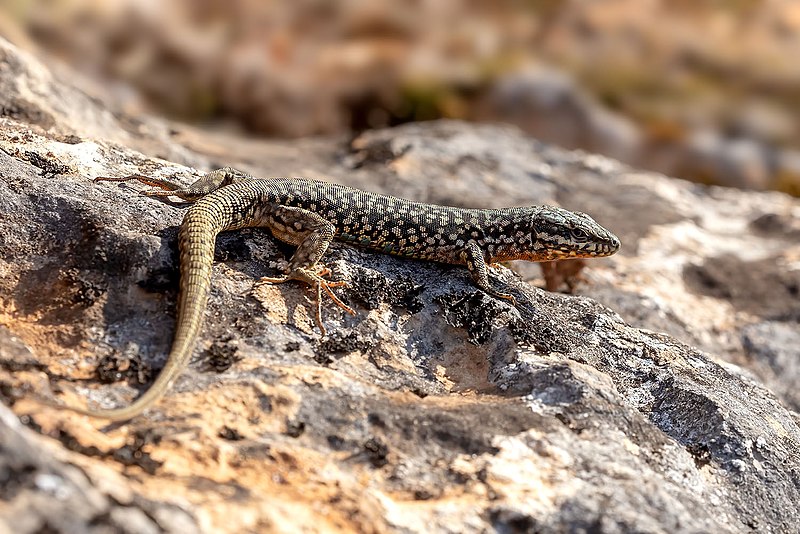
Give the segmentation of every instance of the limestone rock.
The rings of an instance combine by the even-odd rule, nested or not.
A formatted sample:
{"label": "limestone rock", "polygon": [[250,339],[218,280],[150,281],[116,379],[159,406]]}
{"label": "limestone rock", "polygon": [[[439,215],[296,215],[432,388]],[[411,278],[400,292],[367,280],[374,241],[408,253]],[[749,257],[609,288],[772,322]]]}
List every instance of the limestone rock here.
{"label": "limestone rock", "polygon": [[[287,250],[258,229],[219,236],[206,322],[194,360],[163,403],[126,425],[112,425],[33,404],[31,395],[108,407],[131,401],[162,364],[171,342],[178,272],[176,237],[183,210],[136,194],[137,185],[93,184],[94,175],[146,174],[190,181],[192,170],[92,133],[104,102],[87,100],[86,121],[33,126],[23,117],[0,119],[0,395],[28,429],[0,407],[2,499],[0,531],[167,531],[552,532],[796,532],[800,526],[800,431],[791,384],[796,383],[797,269],[800,202],[784,195],[706,188],[631,169],[606,158],[544,145],[511,128],[438,121],[370,132],[354,140],[255,141],[173,125],[168,140],[143,129],[133,145],[186,155],[187,160],[237,166],[263,176],[286,174],[330,179],[428,201],[471,206],[552,202],[589,212],[623,239],[624,249],[611,259],[588,262],[578,296],[548,293],[525,280],[539,281],[538,270],[526,264],[497,269],[492,277],[518,296],[517,309],[477,291],[464,268],[392,258],[335,245],[326,258],[336,277],[352,284],[339,294],[359,311],[355,318],[325,305],[329,337],[321,339],[310,317],[307,289],[291,284],[251,290],[255,278],[273,275]],[[53,80],[40,91],[45,102],[59,94]],[[77,136],[66,142],[53,129]]]}

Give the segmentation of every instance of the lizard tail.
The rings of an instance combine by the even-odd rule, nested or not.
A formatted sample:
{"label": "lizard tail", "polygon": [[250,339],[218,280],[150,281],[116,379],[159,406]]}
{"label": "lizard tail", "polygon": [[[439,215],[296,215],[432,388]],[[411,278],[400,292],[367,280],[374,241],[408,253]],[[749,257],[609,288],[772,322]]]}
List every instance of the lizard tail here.
{"label": "lizard tail", "polygon": [[136,417],[161,399],[187,365],[192,355],[201,326],[210,290],[211,273],[216,235],[231,225],[222,212],[203,198],[188,210],[179,233],[180,262],[181,268],[176,330],[172,347],[164,367],[150,388],[128,406],[109,409],[91,409],[64,405],[41,399],[36,400],[49,406],[67,410],[80,414],[120,422]]}

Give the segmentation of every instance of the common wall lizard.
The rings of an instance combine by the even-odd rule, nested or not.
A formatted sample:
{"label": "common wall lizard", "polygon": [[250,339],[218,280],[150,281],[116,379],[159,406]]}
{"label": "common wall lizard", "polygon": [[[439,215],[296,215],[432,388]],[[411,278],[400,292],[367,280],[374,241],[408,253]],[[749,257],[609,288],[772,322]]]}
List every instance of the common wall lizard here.
{"label": "common wall lizard", "polygon": [[170,181],[136,175],[120,178],[98,178],[94,181],[117,181],[136,180],[160,189],[144,192],[150,196],[174,196],[194,204],[187,211],[179,231],[180,279],[176,332],[167,362],[152,386],[127,407],[94,410],[62,405],[55,405],[81,414],[123,422],[140,414],[162,398],[189,360],[198,336],[209,294],[215,239],[219,232],[250,227],[267,227],[276,238],[298,247],[289,262],[285,277],[260,279],[265,283],[279,283],[289,280],[301,280],[316,290],[316,321],[324,336],[325,330],[321,317],[321,299],[323,291],[340,307],[349,313],[355,312],[337,297],[331,289],[346,284],[325,280],[329,270],[319,263],[331,242],[335,240],[387,254],[466,266],[477,286],[490,295],[514,302],[513,296],[493,288],[488,276],[490,264],[507,260],[548,261],[569,258],[608,256],[616,252],[620,244],[618,238],[585,214],[548,206],[519,207],[500,209],[465,209],[421,203],[314,180],[287,178],[257,179],[229,167],[209,172],[186,189]]}

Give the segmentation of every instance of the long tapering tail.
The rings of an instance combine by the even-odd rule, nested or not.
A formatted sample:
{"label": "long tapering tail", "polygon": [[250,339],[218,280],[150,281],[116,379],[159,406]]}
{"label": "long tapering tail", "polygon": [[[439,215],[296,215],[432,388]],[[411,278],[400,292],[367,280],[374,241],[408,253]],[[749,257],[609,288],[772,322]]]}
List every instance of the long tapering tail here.
{"label": "long tapering tail", "polygon": [[185,367],[192,355],[201,326],[210,290],[211,273],[216,235],[221,231],[232,227],[236,222],[210,198],[224,192],[220,190],[194,204],[185,215],[179,234],[180,262],[181,271],[175,336],[171,350],[165,365],[151,387],[129,406],[109,409],[90,409],[59,404],[40,399],[36,400],[50,406],[68,410],[81,414],[117,422],[128,420],[139,415],[162,398]]}

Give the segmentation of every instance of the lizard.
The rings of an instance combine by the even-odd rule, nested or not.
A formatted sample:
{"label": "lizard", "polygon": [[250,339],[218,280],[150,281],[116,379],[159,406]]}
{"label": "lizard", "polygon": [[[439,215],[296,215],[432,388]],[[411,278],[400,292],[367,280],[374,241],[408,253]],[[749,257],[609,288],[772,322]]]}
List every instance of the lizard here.
{"label": "lizard", "polygon": [[331,290],[347,283],[325,279],[331,272],[320,261],[333,240],[390,255],[466,266],[476,286],[488,294],[516,305],[514,296],[494,288],[489,280],[489,267],[505,260],[551,261],[560,259],[610,256],[619,249],[620,240],[586,214],[551,206],[516,207],[499,209],[469,209],[428,204],[364,191],[333,183],[299,178],[257,179],[230,166],[207,173],[187,188],[169,180],[136,175],[118,178],[98,177],[95,182],[120,182],[134,180],[156,188],[141,193],[152,197],[176,197],[190,204],[179,230],[180,276],[175,335],[166,363],[149,389],[127,406],[108,409],[90,409],[49,402],[45,404],[86,415],[119,422],[134,418],[159,401],[188,363],[200,331],[211,285],[211,274],[216,236],[219,232],[250,227],[267,227],[275,238],[297,247],[283,276],[262,278],[257,282],[274,284],[295,280],[308,284],[316,291],[315,320],[323,336],[327,334],[320,315],[323,292],[339,307],[348,313],[356,313]]}

